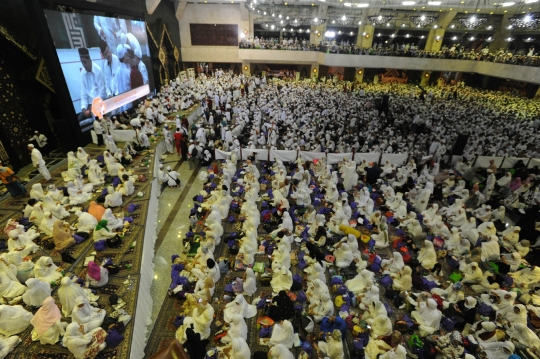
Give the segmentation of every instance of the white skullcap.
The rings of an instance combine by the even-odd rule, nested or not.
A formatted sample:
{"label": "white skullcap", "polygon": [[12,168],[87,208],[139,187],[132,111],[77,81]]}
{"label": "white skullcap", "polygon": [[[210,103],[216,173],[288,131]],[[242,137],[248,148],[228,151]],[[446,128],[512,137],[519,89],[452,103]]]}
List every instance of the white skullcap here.
{"label": "white skullcap", "polygon": [[167,171],[170,171],[171,169],[171,167],[169,166],[167,166]]}
{"label": "white skullcap", "polygon": [[11,238],[18,238],[19,234],[19,231],[14,229],[15,230],[12,230],[8,232],[8,236]]}
{"label": "white skullcap", "polygon": [[28,147],[33,148],[34,148],[34,145],[32,144],[28,144]]}
{"label": "white skullcap", "polygon": [[125,56],[126,50],[126,49],[125,45],[120,44],[117,46],[116,53],[118,58],[121,59]]}

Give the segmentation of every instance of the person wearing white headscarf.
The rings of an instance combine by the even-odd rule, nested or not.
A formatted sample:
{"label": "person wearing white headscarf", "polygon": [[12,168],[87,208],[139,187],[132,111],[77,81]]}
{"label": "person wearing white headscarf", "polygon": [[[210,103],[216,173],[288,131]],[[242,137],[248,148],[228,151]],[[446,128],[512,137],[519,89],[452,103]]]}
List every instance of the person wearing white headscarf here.
{"label": "person wearing white headscarf", "polygon": [[358,184],[358,174],[356,171],[356,166],[355,162],[351,161],[347,161],[341,168],[341,169],[343,176],[343,184],[345,191],[349,191],[355,186]]}
{"label": "person wearing white headscarf", "polygon": [[202,340],[209,338],[211,331],[211,325],[213,320],[214,314],[214,309],[208,302],[203,299],[199,299],[197,306],[193,311],[192,315],[184,318],[184,322],[182,326],[180,326],[176,332],[176,337],[179,341],[183,343],[187,340],[185,332],[187,328],[191,327],[192,324],[194,332],[200,334]]}
{"label": "person wearing white headscarf", "polygon": [[383,270],[383,274],[387,274],[396,273],[402,270],[405,266],[401,253],[394,251],[393,254],[393,258],[391,259],[383,259],[381,262],[381,266]]}
{"label": "person wearing white headscarf", "polygon": [[257,290],[256,279],[254,272],[249,266],[246,270],[245,279],[243,285],[243,294],[249,296],[253,295]]}
{"label": "person wearing white headscarf", "polygon": [[96,301],[99,297],[93,295],[90,289],[86,289],[75,283],[73,281],[70,277],[64,277],[61,281],[60,286],[58,290],[58,297],[60,301],[63,315],[67,317],[71,316],[73,308],[75,308],[76,304],[76,299],[79,297],[83,297],[90,301]]}
{"label": "person wearing white headscarf", "polygon": [[121,193],[115,190],[113,186],[108,186],[107,191],[109,192],[108,193],[105,197],[104,207],[116,207],[121,206],[123,202]]}
{"label": "person wearing white headscarf", "polygon": [[238,314],[242,315],[245,319],[251,318],[256,315],[257,310],[255,306],[247,302],[242,294],[238,294],[233,301],[227,304],[224,309],[224,319],[227,323],[231,321],[234,314]]}
{"label": "person wearing white headscarf", "polygon": [[43,302],[47,297],[51,296],[51,288],[50,283],[40,281],[34,278],[29,278],[25,283],[28,289],[22,296],[23,301],[29,306],[36,307],[41,306]]}
{"label": "person wearing white headscarf", "polygon": [[61,174],[65,182],[71,181],[75,179],[81,172],[81,166],[82,166],[79,162],[79,161],[73,152],[74,151],[70,151],[67,155],[67,163],[68,165],[67,170],[62,172]]}
{"label": "person wearing white headscarf", "polygon": [[514,279],[514,283],[524,288],[528,287],[532,287],[536,285],[540,282],[540,268],[536,266],[530,266],[532,267],[522,269],[518,271],[507,274]]}
{"label": "person wearing white headscarf", "polygon": [[392,287],[394,290],[405,291],[410,291],[412,287],[412,270],[409,266],[405,266],[402,270],[396,273],[390,274],[393,280]]}
{"label": "person wearing white headscarf", "polygon": [[41,281],[50,283],[61,279],[62,275],[57,266],[53,263],[52,258],[46,256],[42,256],[37,260],[35,264],[34,269],[35,278]]}
{"label": "person wearing white headscarf", "polygon": [[362,269],[354,278],[346,281],[345,284],[350,291],[357,295],[362,293],[367,290],[367,288],[372,286],[374,281],[374,273],[366,269]]}
{"label": "person wearing white headscarf", "polygon": [[21,333],[30,325],[30,321],[33,317],[32,313],[25,310],[22,306],[18,305],[11,306],[7,305],[0,305],[0,334],[6,337]]}
{"label": "person wearing white headscarf", "polygon": [[507,185],[509,185],[512,180],[512,175],[510,172],[506,172],[504,176],[502,177],[496,182],[498,186],[503,187]]}
{"label": "person wearing white headscarf", "polygon": [[373,233],[371,237],[375,242],[375,247],[378,248],[385,248],[389,246],[389,237],[388,226],[386,222],[385,218],[384,218],[378,227],[378,233],[374,234]]}
{"label": "person wearing white headscarf", "polygon": [[509,341],[502,342],[484,343],[480,345],[480,352],[484,352],[488,359],[508,359],[515,349],[515,346]]}
{"label": "person wearing white headscarf", "polygon": [[437,262],[437,255],[434,248],[433,244],[431,241],[425,240],[423,245],[418,254],[418,261],[420,262],[421,266],[427,269],[431,269]]}
{"label": "person wearing white headscarf", "polygon": [[0,358],[2,359],[6,357],[10,354],[21,341],[20,337],[18,336],[14,335],[9,337],[4,338],[0,338]]}
{"label": "person wearing white headscarf", "polygon": [[349,266],[352,262],[354,258],[353,252],[350,249],[348,244],[341,242],[343,243],[339,243],[337,248],[334,252],[335,260],[335,265],[339,268],[344,268],[349,267]]}
{"label": "person wearing white headscarf", "polygon": [[[34,277],[34,273],[33,269],[35,264],[30,260],[24,260],[20,253],[21,252],[13,251],[6,254],[6,255],[11,267],[11,265],[15,267],[16,271],[15,270],[17,280],[22,283],[29,279]],[[3,255],[0,255],[1,259]]]}
{"label": "person wearing white headscarf", "polygon": [[290,321],[284,320],[281,322],[275,323],[272,332],[269,342],[272,345],[276,345],[281,344],[288,348],[292,348],[294,343],[294,330],[293,326]]}
{"label": "person wearing white headscarf", "polygon": [[107,208],[103,214],[101,220],[106,220],[107,222],[107,228],[108,228],[113,231],[115,230],[123,227],[123,218],[119,218],[115,215],[113,214],[111,209]]}
{"label": "person wearing white headscarf", "polygon": [[317,344],[316,349],[320,349],[326,356],[327,358],[334,359],[344,359],[344,352],[343,345],[342,336],[342,332],[336,329],[330,334],[326,334],[326,341],[319,341]]}
{"label": "person wearing white headscarf", "polygon": [[86,165],[87,165],[90,160],[90,157],[85,151],[82,147],[78,147],[76,155],[81,164]]}
{"label": "person wearing white headscarf", "polygon": [[272,289],[275,293],[279,293],[279,291],[284,290],[289,291],[293,283],[292,274],[289,269],[285,267],[281,267],[280,269],[274,272],[271,282]]}
{"label": "person wearing white headscarf", "polygon": [[498,237],[494,235],[491,235],[489,241],[487,242],[483,242],[481,245],[481,260],[485,262],[488,261],[496,261],[499,259],[500,255],[500,247],[498,241]]}
{"label": "person wearing white headscarf", "polygon": [[331,298],[328,294],[321,294],[320,298],[319,303],[315,303],[311,302],[310,316],[312,314],[314,322],[319,323],[325,317],[330,317],[334,315],[334,304]]}
{"label": "person wearing white headscarf", "polygon": [[268,355],[270,355],[272,359],[295,359],[295,357],[294,356],[286,346],[282,344],[278,344],[271,347],[268,353]]}
{"label": "person wearing white headscarf", "polygon": [[95,357],[99,352],[106,348],[105,338],[107,334],[103,329],[99,327],[87,332],[84,328],[85,327],[73,322],[66,327],[66,328],[62,343],[73,355],[75,359],[86,359]]}
{"label": "person wearing white headscarf", "polygon": [[423,337],[434,332],[439,329],[442,317],[442,313],[437,309],[437,302],[430,298],[425,302],[421,302],[415,311],[411,312],[411,316],[419,325],[419,334]]}
{"label": "person wearing white headscarf", "polygon": [[6,272],[0,272],[0,298],[3,298],[7,300],[11,300],[19,297],[23,295],[27,289],[24,285],[20,284],[16,279],[14,280],[10,278]]}
{"label": "person wearing white headscarf", "polygon": [[466,283],[473,284],[477,284],[481,281],[483,277],[483,273],[476,262],[466,263],[461,261],[459,270],[463,273],[463,279],[462,281],[465,285]]}
{"label": "person wearing white headscarf", "polygon": [[85,331],[90,331],[101,326],[106,315],[106,311],[98,308],[92,307],[86,298],[82,296],[80,296],[75,299],[75,306],[72,311],[71,316],[72,320],[77,323],[85,326]]}
{"label": "person wearing white headscarf", "polygon": [[405,348],[400,344],[397,345],[397,346],[391,349],[387,352],[382,354],[377,358],[379,359],[405,359],[407,355],[407,352]]}
{"label": "person wearing white headscarf", "polygon": [[324,283],[326,283],[326,277],[325,272],[323,268],[320,263],[316,262],[312,263],[305,268],[304,272],[308,274],[308,281],[312,281],[316,279],[320,280]]}
{"label": "person wearing white headscarf", "polygon": [[247,335],[248,331],[246,323],[242,314],[233,314],[227,328],[227,332],[226,336],[222,337],[221,340],[223,343],[227,343],[231,342],[235,338],[240,338],[247,341]]}
{"label": "person wearing white headscarf", "polygon": [[58,219],[54,217],[52,213],[48,211],[46,211],[41,222],[38,226],[39,230],[41,230],[44,234],[48,236],[52,236],[53,228],[54,228],[54,224]]}
{"label": "person wearing white headscarf", "polygon": [[88,172],[87,170],[88,177],[88,181],[92,184],[95,185],[99,185],[104,183],[104,174],[101,168],[98,164],[97,160],[94,159],[89,162]]}
{"label": "person wearing white headscarf", "polygon": [[92,189],[89,190],[91,191],[84,190],[84,189],[77,186],[76,185],[73,181],[69,181],[66,185],[69,196],[69,204],[72,205],[78,205],[88,201],[91,197],[91,193]]}
{"label": "person wearing white headscarf", "polygon": [[41,201],[45,195],[41,183],[36,183],[34,184],[33,184],[31,189],[30,192],[30,197],[39,201]]}
{"label": "person wearing white headscarf", "polygon": [[12,252],[15,251],[19,253],[23,258],[27,256],[31,253],[35,253],[39,247],[34,243],[27,237],[23,235],[22,236],[18,230],[12,230],[8,232],[9,238],[7,242],[8,247],[8,251]]}
{"label": "person wearing white headscarf", "polygon": [[62,219],[69,216],[69,212],[63,207],[61,203],[57,202],[55,202],[49,194],[48,194],[44,196],[42,200],[43,206],[46,210],[52,213],[52,215],[58,219]]}
{"label": "person wearing white headscarf", "polygon": [[78,218],[77,227],[79,232],[89,232],[93,230],[96,226],[98,222],[98,220],[91,214],[87,212],[77,211],[75,213]]}
{"label": "person wearing white headscarf", "polygon": [[506,229],[502,232],[502,242],[509,246],[513,246],[519,242],[519,236],[521,229],[519,226],[514,226]]}
{"label": "person wearing white headscarf", "polygon": [[506,332],[518,347],[522,349],[526,348],[530,348],[534,351],[540,348],[540,340],[538,336],[530,329],[525,325],[518,323],[514,323]]}
{"label": "person wearing white headscarf", "polygon": [[251,351],[245,339],[238,337],[231,340],[229,345],[225,347],[222,351],[225,356],[229,359],[251,359]]}

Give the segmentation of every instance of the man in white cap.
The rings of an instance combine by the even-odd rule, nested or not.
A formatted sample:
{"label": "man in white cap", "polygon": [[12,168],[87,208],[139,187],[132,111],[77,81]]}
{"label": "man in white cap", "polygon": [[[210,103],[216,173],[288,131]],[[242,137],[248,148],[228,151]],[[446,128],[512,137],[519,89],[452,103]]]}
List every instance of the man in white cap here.
{"label": "man in white cap", "polygon": [[162,131],[166,146],[167,150],[166,153],[173,154],[174,154],[174,141],[171,133],[168,128],[168,125],[165,125]]}
{"label": "man in white cap", "polygon": [[[131,68],[130,62],[131,58],[129,54],[127,53],[127,49],[130,49],[130,46],[126,44],[125,45],[119,44],[116,49],[116,53],[118,58],[121,63],[116,70],[116,86],[117,86],[115,95],[117,95],[129,91],[131,88],[131,82],[130,78]],[[122,111],[126,111],[132,107],[131,103],[124,105],[119,109]]]}
{"label": "man in white cap", "polygon": [[78,51],[81,63],[83,67],[80,75],[81,77],[81,111],[78,117],[79,123],[93,116],[91,110],[92,103],[93,99],[97,97],[106,98],[106,90],[104,74],[99,66],[91,60],[88,48],[79,48]]}
{"label": "man in white cap", "polygon": [[45,161],[43,160],[41,152],[37,149],[35,147],[32,143],[27,146],[31,156],[33,166],[37,168],[39,172],[44,178],[44,179],[48,181],[52,178],[48,170],[45,165]]}
{"label": "man in white cap", "polygon": [[47,148],[47,138],[45,135],[41,134],[38,131],[34,131],[34,136],[29,139],[29,141],[34,141],[41,152],[46,155],[48,153]]}
{"label": "man in white cap", "polygon": [[[189,143],[188,152],[188,156],[187,154],[188,159],[189,169],[194,169],[198,152],[195,145],[193,140],[190,140]],[[197,151],[196,153],[192,152],[194,151]]]}
{"label": "man in white cap", "polygon": [[166,182],[169,187],[180,187],[179,173],[175,171],[172,171],[171,167],[169,166],[167,166],[166,181],[168,182]]}
{"label": "man in white cap", "polygon": [[163,164],[159,164],[158,180],[161,185],[161,193],[167,186],[167,173],[164,168],[164,166]]}

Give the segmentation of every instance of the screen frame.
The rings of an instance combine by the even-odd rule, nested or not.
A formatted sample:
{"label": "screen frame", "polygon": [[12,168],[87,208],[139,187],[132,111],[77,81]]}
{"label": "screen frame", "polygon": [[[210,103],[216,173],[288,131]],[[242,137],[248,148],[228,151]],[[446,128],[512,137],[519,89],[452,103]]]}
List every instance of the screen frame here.
{"label": "screen frame", "polygon": [[30,19],[35,25],[39,32],[40,36],[40,47],[58,99],[58,103],[61,112],[64,118],[63,123],[69,124],[68,133],[75,140],[76,144],[71,144],[69,149],[72,150],[79,146],[83,146],[91,142],[90,126],[81,127],[78,121],[77,117],[63,72],[58,57],[55,45],[45,15],[45,9],[52,9],[53,6],[63,6],[70,7],[83,14],[107,16],[111,17],[120,16],[127,19],[143,21],[146,23],[145,14],[141,12],[100,4],[93,3],[85,1],[67,0],[23,0]]}

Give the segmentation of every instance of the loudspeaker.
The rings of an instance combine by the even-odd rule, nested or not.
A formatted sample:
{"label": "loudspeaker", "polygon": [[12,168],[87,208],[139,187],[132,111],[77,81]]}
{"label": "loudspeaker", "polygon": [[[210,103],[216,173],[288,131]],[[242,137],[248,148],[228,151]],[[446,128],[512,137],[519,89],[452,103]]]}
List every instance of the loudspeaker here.
{"label": "loudspeaker", "polygon": [[463,155],[464,149],[466,146],[469,136],[470,135],[467,135],[459,134],[453,147],[452,151],[452,155],[459,155],[457,156]]}

